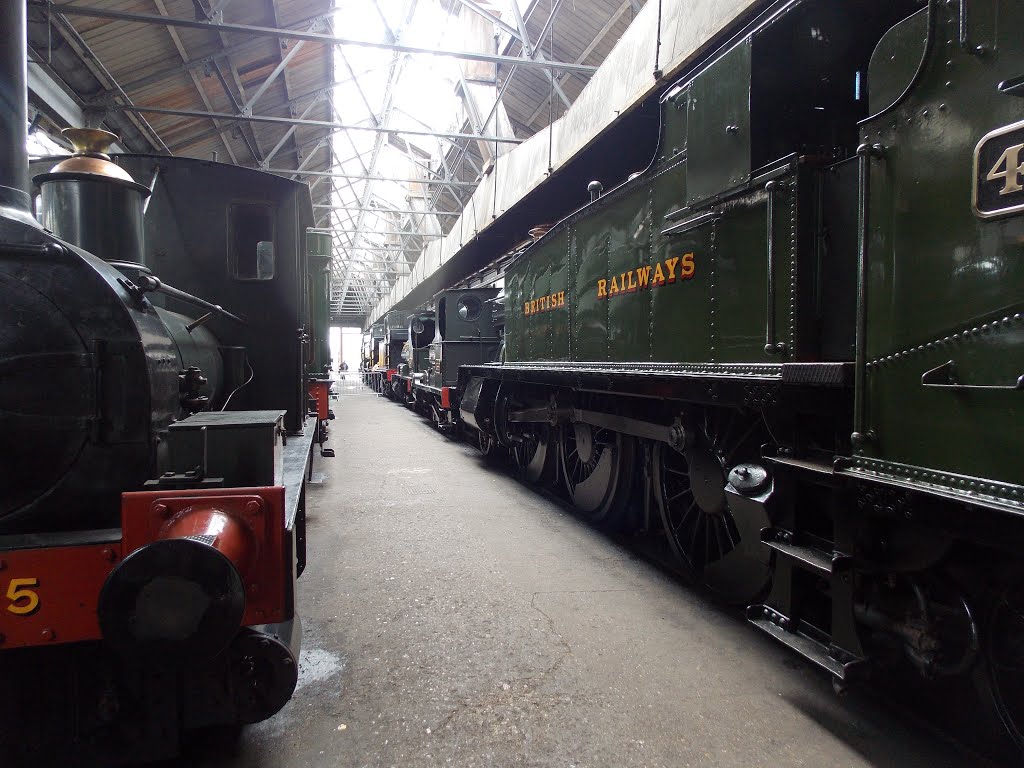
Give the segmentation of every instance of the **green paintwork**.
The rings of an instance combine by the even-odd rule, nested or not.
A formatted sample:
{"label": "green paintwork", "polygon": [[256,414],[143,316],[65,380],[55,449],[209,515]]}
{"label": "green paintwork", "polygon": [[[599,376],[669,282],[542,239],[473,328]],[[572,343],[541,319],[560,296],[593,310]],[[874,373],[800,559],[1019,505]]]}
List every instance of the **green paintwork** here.
{"label": "green paintwork", "polygon": [[752,45],[749,38],[723,56],[695,78],[690,88],[689,105],[689,158],[687,172],[687,204],[694,204],[747,181],[750,173],[750,83]]}
{"label": "green paintwork", "polygon": [[[862,140],[885,146],[885,157],[872,163],[871,184],[867,360],[866,426],[877,438],[863,448],[862,455],[916,467],[1018,484],[1024,482],[1019,440],[1024,424],[1024,391],[935,389],[922,386],[921,374],[954,359],[962,384],[1011,385],[1024,373],[1024,325],[1013,317],[1024,310],[1024,218],[1018,215],[984,222],[971,212],[975,144],[989,131],[1024,119],[1024,100],[997,91],[998,83],[1024,74],[1024,4],[1010,0],[971,0],[966,3],[970,44],[987,46],[987,55],[969,55],[958,43],[958,4],[939,6],[935,44],[918,85],[895,110],[863,125]],[[886,57],[877,57],[868,76],[873,89],[888,95],[902,91],[907,68]],[[921,18],[906,22],[907,38],[920,38]]]}
{"label": "green paintwork", "polygon": [[925,48],[927,35],[927,9],[922,9],[904,21],[892,27],[880,41],[873,53],[869,68],[870,82],[868,93],[870,112],[875,114],[890,106],[902,95],[913,79],[921,60]]}
{"label": "green paintwork", "polygon": [[331,236],[324,233],[306,232],[307,263],[307,294],[309,321],[310,353],[307,370],[311,374],[320,375],[331,366],[331,360],[329,342],[330,311],[331,257]]}
{"label": "green paintwork", "polygon": [[[750,136],[758,136],[758,113],[751,114],[751,67],[758,63],[758,36],[742,42],[666,94],[662,102],[662,135],[657,157],[645,172],[564,219],[508,269],[506,277],[506,356],[507,362],[652,363],[694,366],[832,361],[853,362],[857,184],[852,148],[835,162],[816,156],[751,170]],[[955,359],[963,384],[1012,385],[1024,371],[1024,215],[983,220],[972,213],[973,152],[983,134],[1024,119],[1024,99],[997,91],[998,83],[1024,75],[1024,5],[1012,0],[966,0],[970,46],[986,45],[986,55],[969,54],[958,42],[959,3],[938,4],[937,36],[920,80],[896,108],[862,125],[853,139],[884,145],[886,157],[872,162],[868,239],[866,425],[875,438],[853,453],[854,465],[968,492],[970,478],[1004,500],[1022,499],[1024,475],[1019,453],[1023,390],[945,390],[921,386],[922,373]],[[891,102],[907,90],[922,54],[923,16],[917,15],[883,37],[867,75],[869,105]],[[598,282],[687,253],[694,253],[694,278],[599,299]],[[565,290],[565,306],[527,313],[528,302]],[[775,249],[774,306],[768,307],[768,229]],[[774,342],[787,345],[781,354],[765,353],[768,311],[774,319]],[[715,214],[679,234],[663,233],[704,213]],[[773,221],[769,225],[766,179],[775,181]],[[784,95],[794,103],[817,97],[796,91]],[[844,409],[854,393],[842,393]]]}
{"label": "green paintwork", "polygon": [[[618,187],[558,225],[507,273],[507,359],[635,363],[780,362],[764,352],[767,261],[767,196],[760,190],[719,203],[716,197],[749,178],[749,114],[739,115],[749,102],[750,44],[745,41],[693,82],[670,91],[663,103],[662,139],[658,158],[644,174]],[[796,175],[781,180],[775,208],[777,310],[778,340],[793,346],[793,321],[788,309],[793,254],[789,237],[796,214]],[[662,285],[599,298],[598,281],[621,277],[638,268],[655,266],[692,253],[696,272],[689,280],[666,278]],[[713,154],[735,154],[741,158],[726,172],[717,174],[706,164],[700,168],[702,206],[695,206],[670,221],[665,217],[685,207],[692,175],[685,153],[696,145]],[[524,316],[524,302],[565,290],[566,307]],[[667,227],[703,212],[714,212],[719,218],[680,234],[662,234]],[[708,105],[702,112],[689,109],[695,89],[707,95]],[[722,122],[721,135],[709,142],[702,136],[710,121]],[[727,125],[743,126],[736,135],[725,130]],[[709,75],[741,81],[708,80]]]}

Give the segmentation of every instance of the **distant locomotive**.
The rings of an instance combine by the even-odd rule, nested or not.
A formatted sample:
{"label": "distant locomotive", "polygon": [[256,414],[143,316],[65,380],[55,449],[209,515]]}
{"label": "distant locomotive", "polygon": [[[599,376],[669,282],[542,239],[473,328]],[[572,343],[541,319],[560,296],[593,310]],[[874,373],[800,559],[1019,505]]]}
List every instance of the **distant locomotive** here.
{"label": "distant locomotive", "polygon": [[362,351],[360,367],[363,383],[375,391],[380,391],[379,385],[379,377],[374,370],[379,359],[378,349],[384,333],[383,323],[375,323],[362,336]]}
{"label": "distant locomotive", "polygon": [[[460,430],[459,405],[461,394],[459,376],[460,366],[493,362],[499,359],[502,341],[501,334],[502,311],[497,288],[456,288],[443,291],[434,297],[437,309],[420,309],[410,314],[408,332],[402,355],[403,360],[392,378],[391,398],[430,418],[440,431],[455,436]],[[487,455],[495,445],[485,433],[474,433],[481,450]]]}
{"label": "distant locomotive", "polygon": [[307,345],[327,332],[315,326],[307,284],[307,229],[314,220],[307,186],[260,172],[184,158],[103,154],[112,136],[92,130],[67,131],[79,150],[54,168],[52,159],[35,168],[41,226],[32,216],[26,141],[25,4],[13,1],[0,11],[5,44],[0,73],[12,109],[0,117],[0,411],[4,424],[0,467],[0,765],[140,762],[173,756],[184,729],[250,723],[271,716],[288,701],[296,685],[300,634],[294,582],[305,566],[305,481],[316,430],[307,423]]}
{"label": "distant locomotive", "polygon": [[410,312],[394,310],[387,313],[382,322],[382,333],[377,344],[377,352],[371,372],[375,389],[390,399],[402,401],[403,395],[399,382],[394,378],[401,363],[403,348],[408,340],[409,330],[407,324],[410,316]]}
{"label": "distant locomotive", "polygon": [[331,373],[332,363],[328,336],[330,325],[331,239],[329,234],[318,232],[309,232],[306,236],[306,282],[305,289],[308,317],[305,366],[307,373],[307,390],[309,398],[309,415],[316,418],[316,439],[323,457],[334,457],[334,450],[323,447],[328,439],[328,424],[336,417],[330,406],[330,399],[333,393]]}
{"label": "distant locomotive", "polygon": [[692,40],[693,61],[660,98],[660,142],[650,167],[558,223],[506,270],[505,362],[460,369],[461,417],[484,437],[508,448],[527,481],[561,483],[574,506],[588,519],[621,530],[661,526],[685,574],[726,600],[746,606],[749,621],[846,684],[887,665],[980,690],[1018,748],[1024,746],[1024,465],[1021,460],[1024,406],[1024,122],[1024,4],[1008,0],[946,2],[794,0],[755,4],[754,13],[737,20],[710,0],[695,3],[694,17],[717,20],[717,36]]}
{"label": "distant locomotive", "polygon": [[413,393],[413,385],[425,375],[425,371],[429,363],[430,346],[434,340],[436,332],[436,316],[433,309],[419,309],[409,316],[406,338],[401,355],[401,360],[394,378],[399,401],[413,407],[416,403]]}
{"label": "distant locomotive", "polygon": [[[457,427],[461,394],[459,378],[460,366],[491,362],[498,359],[502,341],[495,311],[494,300],[498,293],[495,288],[448,289],[435,296],[437,308],[437,334],[429,346],[427,364],[422,377],[413,383],[413,396],[441,431],[454,431]],[[487,444],[483,443],[482,448],[487,452]]]}

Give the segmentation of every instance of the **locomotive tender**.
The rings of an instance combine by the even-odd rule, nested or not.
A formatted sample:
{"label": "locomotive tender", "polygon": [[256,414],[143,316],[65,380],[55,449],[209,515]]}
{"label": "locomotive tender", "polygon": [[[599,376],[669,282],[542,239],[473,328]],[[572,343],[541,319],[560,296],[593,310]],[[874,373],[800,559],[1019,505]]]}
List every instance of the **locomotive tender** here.
{"label": "locomotive tender", "polygon": [[[504,362],[460,369],[461,417],[467,424],[509,449],[527,481],[560,480],[570,501],[588,519],[623,530],[661,526],[684,573],[726,600],[745,606],[751,623],[829,672],[840,687],[885,666],[976,688],[1018,748],[1024,747],[1024,559],[1024,466],[1021,462],[1024,365],[1024,5],[1014,0],[787,1],[758,3],[744,18],[719,18],[718,33],[694,46],[694,59],[660,97],[660,140],[651,166],[559,222],[507,269]],[[707,0],[693,13],[702,20],[723,15]]]}
{"label": "locomotive tender", "polygon": [[326,329],[314,332],[306,280],[307,229],[314,220],[307,186],[257,171],[184,158],[104,154],[111,135],[82,128],[67,132],[80,150],[54,167],[51,159],[34,168],[41,224],[33,218],[26,143],[25,3],[3,3],[0,24],[5,36],[0,75],[7,101],[0,122],[0,416],[5,427],[0,449],[0,765],[103,764],[173,757],[184,729],[257,722],[285,705],[296,685],[300,632],[294,582],[305,566],[305,479],[317,430],[306,421],[308,338],[323,339]]}

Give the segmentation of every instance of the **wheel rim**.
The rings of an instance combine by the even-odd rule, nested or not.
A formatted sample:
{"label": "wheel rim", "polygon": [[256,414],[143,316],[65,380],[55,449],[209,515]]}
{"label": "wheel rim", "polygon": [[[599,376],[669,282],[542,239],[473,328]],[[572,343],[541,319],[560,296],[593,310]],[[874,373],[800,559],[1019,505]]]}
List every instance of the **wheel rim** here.
{"label": "wheel rim", "polygon": [[489,435],[483,432],[477,431],[477,447],[481,454],[488,457],[493,451],[493,443]]}
{"label": "wheel rim", "polygon": [[560,456],[565,487],[574,506],[593,521],[604,520],[616,506],[622,481],[632,459],[631,442],[629,438],[604,428],[595,428],[585,424],[563,426],[560,431]]}
{"label": "wheel rim", "polygon": [[529,429],[515,436],[520,439],[513,441],[512,457],[522,476],[529,483],[536,484],[543,482],[548,474],[550,450],[550,428],[545,424],[529,425]]}
{"label": "wheel rim", "polygon": [[990,687],[998,715],[1010,737],[1018,749],[1024,752],[1024,591],[1020,587],[1003,591],[992,610],[984,645]]}
{"label": "wheel rim", "polygon": [[696,432],[689,447],[682,453],[660,443],[654,451],[654,490],[669,544],[687,577],[705,586],[729,603],[747,604],[764,590],[770,577],[770,553],[760,540],[760,531],[771,524],[767,516],[752,505],[745,505],[740,513],[730,507],[725,492],[727,469],[750,440],[752,430],[741,430],[734,427],[723,429],[714,424],[704,423]]}

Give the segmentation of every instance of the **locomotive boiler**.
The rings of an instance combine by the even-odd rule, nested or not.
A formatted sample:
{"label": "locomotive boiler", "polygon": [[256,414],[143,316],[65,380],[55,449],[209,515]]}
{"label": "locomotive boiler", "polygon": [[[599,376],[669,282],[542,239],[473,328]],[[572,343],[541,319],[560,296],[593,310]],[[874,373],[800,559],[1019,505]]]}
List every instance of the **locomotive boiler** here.
{"label": "locomotive boiler", "polygon": [[306,287],[306,230],[313,220],[308,187],[267,174],[185,158],[106,155],[111,136],[96,130],[68,130],[76,153],[61,161],[35,164],[33,188],[26,149],[25,4],[4,3],[0,24],[5,38],[0,75],[8,101],[0,118],[0,408],[5,433],[0,445],[0,760],[4,765],[137,762],[173,756],[184,729],[250,723],[269,717],[287,702],[296,684],[300,629],[295,607],[295,580],[304,567],[304,485],[315,429],[307,428],[306,347],[312,331]]}
{"label": "locomotive boiler", "polygon": [[460,369],[463,421],[509,450],[527,481],[559,484],[583,517],[615,529],[660,530],[686,576],[727,601],[745,606],[750,623],[832,675],[839,688],[879,673],[942,683],[964,720],[986,712],[1018,749],[1024,749],[1024,599],[1019,541],[1024,533],[1024,475],[1020,461],[1024,386],[1024,126],[1021,122],[1024,6],[1011,0],[837,3],[826,0],[762,2],[735,16],[708,0],[695,3],[694,16],[714,21],[680,34],[692,51],[679,78],[659,94],[660,138],[650,166],[563,219],[506,270],[505,362]]}

